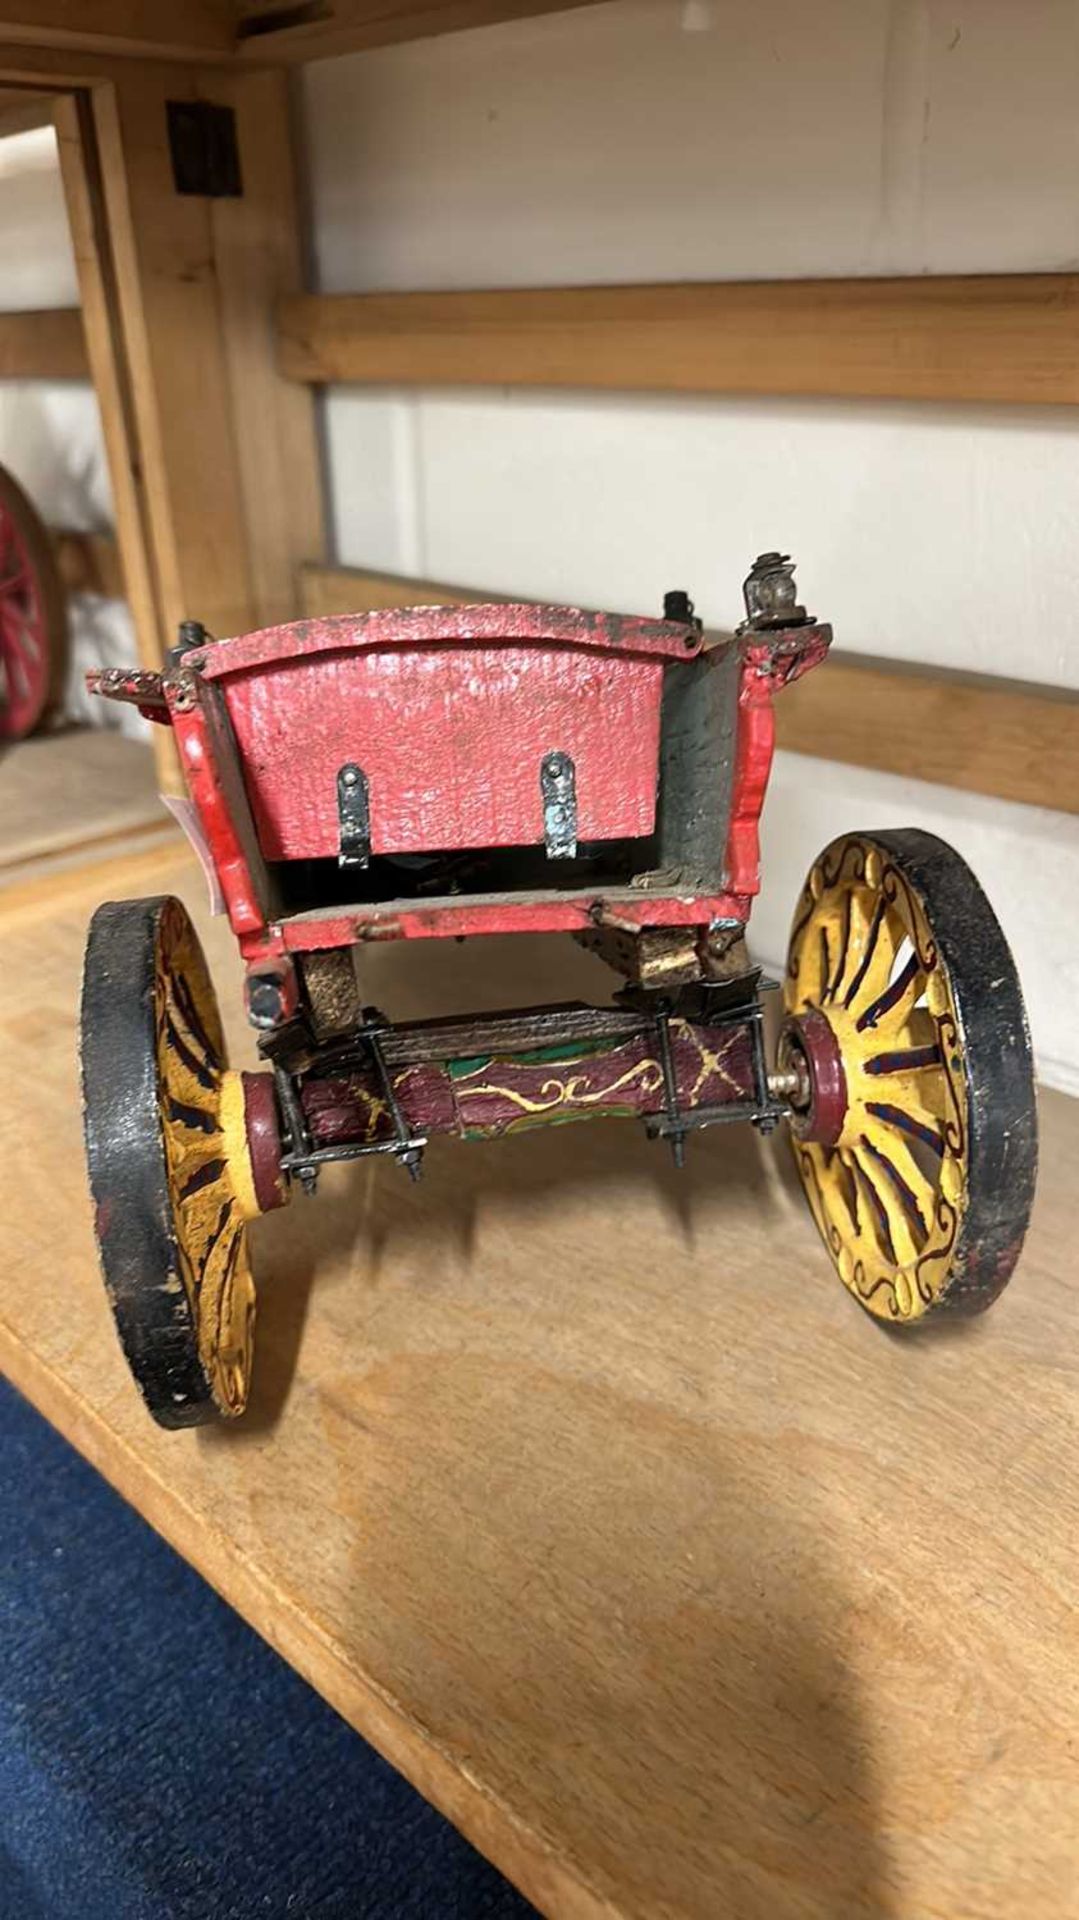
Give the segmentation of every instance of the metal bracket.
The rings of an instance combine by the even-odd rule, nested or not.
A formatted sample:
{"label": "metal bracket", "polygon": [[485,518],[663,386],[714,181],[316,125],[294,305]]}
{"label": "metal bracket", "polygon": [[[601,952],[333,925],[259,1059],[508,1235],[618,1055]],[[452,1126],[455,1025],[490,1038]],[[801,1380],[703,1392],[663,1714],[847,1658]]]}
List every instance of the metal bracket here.
{"label": "metal bracket", "polygon": [[387,1024],[375,1008],[365,1008],[357,1037],[367,1045],[394,1129],[392,1148],[399,1163],[405,1168],[414,1182],[420,1179],[424,1147],[428,1144],[426,1136],[414,1133],[409,1127],[400,1106],[381,1044],[381,1034],[387,1030]]}
{"label": "metal bracket", "polygon": [[230,107],[202,100],[168,100],[166,104],[167,130],[174,183],[177,194],[205,197],[241,197],[243,191],[234,110]]}
{"label": "metal bracket", "polygon": [[[683,1167],[686,1134],[722,1123],[749,1121],[763,1133],[770,1133],[790,1111],[790,1103],[772,1083],[766,1065],[761,995],[779,985],[755,971],[750,976],[730,982],[690,986],[657,1007],[651,1019],[656,1033],[664,1086],[665,1110],[643,1118],[648,1137],[668,1140],[676,1168]],[[670,1034],[670,1019],[676,1016],[692,1026],[743,1025],[749,1036],[753,1082],[753,1099],[685,1109],[680,1105],[678,1081]],[[628,987],[616,997],[622,1005],[647,1005],[651,995]]]}
{"label": "metal bracket", "polygon": [[275,1062],[273,1068],[275,1087],[283,1124],[285,1150],[281,1163],[287,1177],[298,1179],[306,1196],[312,1197],[317,1189],[319,1155],[312,1152],[312,1143],[294,1078],[288,1070]]}
{"label": "metal bracket", "polygon": [[655,1022],[667,1109],[665,1130],[670,1143],[674,1165],[678,1169],[683,1168],[685,1157],[683,1118],[679,1103],[678,1086],[670,1039],[669,1011],[665,1009],[657,1014]]}
{"label": "metal bracket", "polygon": [[787,1110],[787,1104],[774,1099],[770,1088],[765,1050],[763,1018],[763,1006],[758,999],[750,1020],[750,1036],[754,1082],[754,1092],[758,1111],[754,1124],[763,1135],[773,1131]]}
{"label": "metal bracket", "polygon": [[368,867],[370,859],[370,817],[368,780],[362,769],[354,763],[346,763],[339,769],[337,777],[337,800],[339,827],[339,846],[338,863],[340,867]]}
{"label": "metal bracket", "polygon": [[541,763],[540,784],[544,815],[544,835],[547,859],[573,859],[577,852],[577,804],[574,762],[569,755],[559,751],[547,753]]}

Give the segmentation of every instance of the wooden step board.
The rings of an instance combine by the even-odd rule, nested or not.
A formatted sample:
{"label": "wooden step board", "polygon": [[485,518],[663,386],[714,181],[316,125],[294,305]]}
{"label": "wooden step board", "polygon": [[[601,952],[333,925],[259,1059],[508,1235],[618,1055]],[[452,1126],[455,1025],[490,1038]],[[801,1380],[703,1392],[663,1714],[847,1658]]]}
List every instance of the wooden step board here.
{"label": "wooden step board", "polygon": [[[552,1130],[484,1146],[437,1144],[417,1189],[387,1163],[335,1169],[321,1196],[256,1225],[260,1310],[254,1407],[236,1429],[166,1436],[145,1417],[122,1364],[97,1273],[81,1161],[74,1024],[86,919],[100,898],[175,890],[197,909],[238,1060],[250,1062],[232,937],[205,914],[194,864],[178,849],[28,880],[0,894],[3,965],[0,1358],[16,1384],[313,1684],[549,1914],[759,1920],[964,1913],[1035,1920],[1074,1911],[1079,1823],[1077,1577],[1079,1290],[1074,1283],[1079,1105],[1046,1097],[1041,1192],[1027,1252],[1012,1288],[988,1319],[935,1337],[887,1337],[848,1302],[815,1238],[781,1145],[733,1128],[693,1141],[684,1176],[628,1122]],[[598,964],[563,942],[494,942],[371,953],[368,997],[402,1018],[590,992]]]}

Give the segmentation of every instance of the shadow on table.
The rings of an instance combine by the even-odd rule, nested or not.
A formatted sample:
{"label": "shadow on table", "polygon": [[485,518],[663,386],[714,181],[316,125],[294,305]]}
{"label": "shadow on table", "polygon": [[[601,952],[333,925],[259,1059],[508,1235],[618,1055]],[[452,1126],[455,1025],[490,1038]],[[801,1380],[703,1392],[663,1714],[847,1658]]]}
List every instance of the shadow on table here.
{"label": "shadow on table", "polygon": [[[670,1222],[672,1255],[692,1247],[702,1219],[712,1220],[728,1181],[759,1204],[772,1207],[784,1189],[790,1206],[796,1186],[782,1140],[763,1144],[747,1126],[724,1127],[689,1140],[686,1171],[677,1173],[664,1143],[647,1143],[640,1123],[625,1119],[534,1129],[511,1138],[466,1145],[436,1138],[427,1152],[422,1183],[413,1188],[401,1170],[383,1160],[324,1171],[314,1202],[297,1193],[288,1209],[253,1225],[252,1246],[259,1303],[254,1382],[245,1421],[224,1437],[262,1436],[281,1418],[293,1376],[316,1275],[349,1265],[356,1285],[372,1285],[390,1242],[399,1251],[410,1239],[433,1276],[449,1251],[457,1259],[471,1259],[477,1221],[488,1206],[508,1201],[524,1222],[549,1205],[557,1209],[585,1190],[592,1204],[618,1212],[626,1183],[655,1195]],[[517,935],[469,941],[407,941],[363,954],[365,992],[397,1021],[581,999],[603,1005],[620,982],[612,970],[564,936]],[[776,995],[769,995],[767,1012],[774,1017]]]}
{"label": "shadow on table", "polygon": [[[586,1884],[621,1913],[780,1920],[893,1913],[879,1776],[846,1651],[850,1602],[821,1512],[823,1457],[778,1411],[796,1387],[782,1375],[807,1363],[795,1339],[770,1342],[765,1323],[786,1313],[804,1261],[815,1286],[839,1288],[818,1245],[784,1146],[739,1126],[692,1139],[683,1173],[628,1120],[537,1130],[490,1144],[433,1143],[419,1187],[383,1161],[333,1171],[319,1196],[259,1225],[254,1246],[261,1318],[251,1409],[236,1440],[301,1415],[287,1404],[313,1289],[326,1285],[316,1399],[304,1412],[324,1462],[321,1500],[350,1552],[356,1614],[347,1631],[351,1656],[479,1789],[457,1817],[502,1868],[520,1872],[519,1834],[543,1835],[537,1850],[562,1864],[534,1893]],[[475,958],[439,943],[445,1005],[429,1001],[430,955],[376,956],[372,993],[395,1017],[600,994],[594,961],[524,941],[483,943]],[[776,1251],[726,1299],[723,1250],[747,1230]],[[740,1375],[718,1364],[741,1340],[753,1361]],[[341,1308],[335,1288],[361,1290]]]}
{"label": "shadow on table", "polygon": [[616,1216],[629,1181],[636,1197],[643,1187],[653,1195],[670,1223],[672,1261],[695,1247],[704,1222],[716,1220],[727,1186],[762,1210],[794,1211],[807,1248],[813,1247],[812,1230],[783,1138],[765,1142],[743,1124],[692,1137],[683,1171],[675,1170],[665,1143],[646,1141],[639,1121],[596,1121],[544,1129],[539,1127],[502,1140],[469,1143],[435,1139],[427,1154],[422,1182],[414,1187],[403,1172],[385,1158],[324,1172],[318,1195],[312,1200],[297,1191],[288,1209],[255,1223],[251,1240],[259,1303],[254,1384],[242,1429],[207,1430],[211,1440],[267,1433],[285,1411],[311,1297],[319,1276],[349,1264],[355,1286],[371,1285],[391,1244],[398,1255],[411,1240],[435,1279],[448,1250],[465,1263],[474,1255],[476,1224],[490,1205],[507,1202],[526,1220],[544,1208],[563,1209],[585,1191],[590,1205]]}
{"label": "shadow on table", "polygon": [[[563,1128],[479,1146],[436,1145],[419,1190],[385,1162],[341,1173],[336,1189],[266,1225],[253,1434],[288,1416],[288,1391],[313,1285],[321,1267],[340,1285],[368,1286],[392,1321],[374,1350],[319,1385],[319,1416],[333,1507],[353,1536],[359,1658],[389,1694],[421,1708],[432,1738],[564,1859],[569,1881],[593,1885],[623,1913],[747,1917],[887,1915],[893,1911],[874,1756],[844,1652],[849,1600],[829,1556],[828,1531],[815,1523],[822,1460],[797,1433],[670,1394],[604,1359],[620,1315],[617,1240],[611,1245],[608,1293],[576,1271],[570,1244],[555,1288],[578,1348],[545,1357],[534,1339],[468,1338],[453,1352],[442,1315],[460,1310],[443,1265],[469,1270],[477,1220],[501,1206],[513,1244],[517,1297],[527,1296],[527,1236],[541,1233],[548,1253],[560,1220],[579,1203],[616,1221],[628,1198],[670,1222],[670,1286],[697,1256],[713,1257],[722,1317],[722,1220],[764,1214],[831,1286],[783,1146],[736,1127],[693,1141],[683,1174],[630,1123]],[[685,1283],[679,1331],[658,1369],[709,1368],[687,1349]],[[514,1866],[491,1814],[475,1837],[505,1870]],[[782,1365],[804,1364],[788,1352],[759,1390],[783,1399]],[[700,1339],[716,1338],[715,1299]],[[762,1289],[782,1284],[774,1271],[761,1273]],[[392,1274],[379,1277],[392,1243]]]}
{"label": "shadow on table", "polygon": [[[544,1834],[571,1882],[588,1884],[622,1914],[753,1917],[885,1915],[895,1910],[882,1838],[881,1792],[871,1742],[845,1654],[850,1602],[834,1564],[829,1530],[819,1524],[821,1456],[780,1420],[754,1423],[655,1392],[641,1372],[552,1351],[550,1360],[523,1347],[516,1353],[396,1353],[357,1386],[337,1381],[328,1397],[328,1469],[355,1527],[354,1574],[365,1662],[392,1694],[421,1706],[433,1740],[512,1811],[512,1826]],[[752,1179],[758,1143],[699,1154],[686,1188],[715,1177],[719,1153],[728,1178]],[[602,1182],[604,1148],[577,1175]],[[782,1363],[758,1391],[783,1396]],[[491,1841],[487,1848],[504,1870],[513,1862]],[[468,1212],[466,1183],[454,1203]],[[542,1153],[531,1178],[543,1182]]]}

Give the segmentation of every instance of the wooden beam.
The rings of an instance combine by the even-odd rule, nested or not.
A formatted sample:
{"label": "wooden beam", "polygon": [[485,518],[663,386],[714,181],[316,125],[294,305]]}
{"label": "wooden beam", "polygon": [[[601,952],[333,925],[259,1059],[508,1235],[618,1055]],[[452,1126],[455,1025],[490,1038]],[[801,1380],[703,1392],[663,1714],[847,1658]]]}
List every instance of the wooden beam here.
{"label": "wooden beam", "polygon": [[[1015,801],[1079,814],[1079,694],[997,678],[889,663],[836,652],[824,668],[785,690],[776,702],[777,744],[788,751],[892,773]],[[301,577],[304,612],[309,617],[415,604],[461,604],[507,597],[361,569],[306,566]]]}
{"label": "wooden beam", "polygon": [[[320,544],[320,484],[310,395],[286,383],[275,367],[272,313],[275,297],[297,284],[299,247],[284,75],[173,64],[0,47],[0,81],[54,83],[61,155],[80,276],[80,289],[109,460],[125,580],[144,665],[159,665],[181,618],[199,618],[217,635],[246,631],[297,612],[295,562]],[[245,190],[226,213],[211,199],[176,194],[168,145],[166,102],[210,99],[235,109]],[[162,783],[171,784],[175,771],[162,764]]]}
{"label": "wooden beam", "polygon": [[408,607],[419,604],[444,605],[463,605],[479,601],[496,602],[507,597],[492,593],[484,594],[433,582],[371,570],[307,563],[300,571],[300,594],[303,616],[311,618],[379,609]]}
{"label": "wooden beam", "polygon": [[111,598],[124,598],[126,591],[118,543],[112,532],[89,532],[67,529],[53,529],[52,535],[57,563],[64,586],[70,593],[89,593]]}
{"label": "wooden beam", "polygon": [[53,123],[53,100],[48,94],[18,89],[1,89],[0,94],[0,139],[35,130]]}
{"label": "wooden beam", "polygon": [[278,317],[280,365],[288,377],[309,382],[514,385],[601,389],[1073,404],[1079,402],[1079,274],[682,284],[437,293],[303,296],[285,302]]}
{"label": "wooden beam", "polygon": [[303,260],[287,74],[281,71],[255,71],[228,75],[228,95],[235,109],[244,180],[244,196],[209,202],[221,317],[251,577],[255,625],[273,625],[297,614],[298,568],[304,560],[324,549],[322,478],[312,394],[282,376],[276,364],[274,314],[278,300],[302,286]]}
{"label": "wooden beam", "polygon": [[0,37],[11,44],[50,49],[173,58],[230,59],[236,43],[236,0],[136,0],[4,0],[0,22]]}
{"label": "wooden beam", "polygon": [[258,66],[301,63],[308,60],[592,4],[596,0],[309,0],[238,0],[110,0],[7,0],[0,23],[0,36],[11,45],[76,54],[81,52]]}
{"label": "wooden beam", "polygon": [[89,366],[82,317],[78,308],[0,313],[0,379],[35,379],[64,380],[89,378]]}
{"label": "wooden beam", "polygon": [[210,201],[175,193],[165,111],[167,100],[215,97],[216,85],[193,69],[117,62],[114,84],[93,90],[93,103],[108,231],[139,451],[159,609],[159,657],[183,618],[200,618],[213,633],[232,633],[256,625]]}
{"label": "wooden beam", "polygon": [[[142,666],[153,668],[162,660],[162,615],[157,571],[154,559],[138,409],[126,341],[112,231],[130,218],[123,198],[109,215],[94,102],[111,123],[112,94],[105,83],[95,88],[58,93],[54,106],[60,166],[78,279],[87,346],[110,475],[120,568],[134,627],[137,653]],[[171,736],[155,728],[153,750],[162,792],[179,784],[179,768]]]}
{"label": "wooden beam", "polygon": [[[299,248],[285,75],[118,61],[98,64],[100,76],[85,95],[97,158],[97,178],[79,181],[85,135],[75,116],[60,143],[70,168],[69,203],[78,214],[80,271],[110,280],[94,297],[95,374],[113,385],[101,405],[114,476],[141,500],[156,612],[156,661],[183,617],[199,618],[218,635],[243,631],[297,612],[295,564],[321,542],[321,499],[311,397],[285,382],[275,367],[272,314],[277,295],[299,283]],[[228,204],[175,193],[168,147],[165,101],[209,97],[236,109],[245,194]]]}
{"label": "wooden beam", "polygon": [[596,0],[333,0],[327,5],[300,7],[288,0],[240,0],[239,47],[242,57],[263,62],[295,63],[376,47],[594,4]]}
{"label": "wooden beam", "polygon": [[1071,813],[1079,814],[1079,695],[1069,690],[1039,687],[1002,678],[911,667],[837,653],[822,671],[784,692],[776,703],[777,743],[790,751]]}

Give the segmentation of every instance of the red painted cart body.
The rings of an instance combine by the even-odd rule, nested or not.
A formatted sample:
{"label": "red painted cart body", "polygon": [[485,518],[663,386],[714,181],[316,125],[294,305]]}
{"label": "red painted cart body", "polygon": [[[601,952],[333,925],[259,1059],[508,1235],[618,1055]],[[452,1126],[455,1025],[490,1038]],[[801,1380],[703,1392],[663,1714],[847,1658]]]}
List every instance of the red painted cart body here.
{"label": "red painted cart body", "polygon": [[[190,650],[164,676],[110,672],[95,678],[101,693],[137,701],[154,718],[171,722],[202,838],[212,858],[232,925],[248,962],[368,940],[529,931],[580,931],[601,921],[628,929],[744,923],[760,880],[757,828],[773,751],[772,695],[824,656],[831,633],[815,623],[708,643],[697,622],[624,618],[559,607],[481,605],[411,609],[295,623]],[[540,767],[552,752],[569,759],[575,774],[576,837],[589,859],[535,865],[546,838]],[[369,852],[381,884],[358,870],[339,878],[339,773],[349,765],[362,766],[369,804]],[[502,851],[509,858],[450,893],[424,896],[409,879],[409,860]],[[386,871],[401,875],[401,891],[387,890]]]}
{"label": "red painted cart body", "polygon": [[368,621],[326,620],[302,631],[284,627],[216,649],[207,661],[207,678],[220,681],[239,749],[260,847],[267,860],[338,857],[337,770],[346,762],[361,761],[370,784],[371,853],[392,854],[536,844],[544,839],[538,767],[552,747],[569,752],[576,766],[578,834],[585,842],[647,836],[654,830],[662,677],[671,659],[683,659],[688,637],[645,622],[563,620],[526,608],[480,620],[471,608],[451,622],[442,611],[384,615]]}

